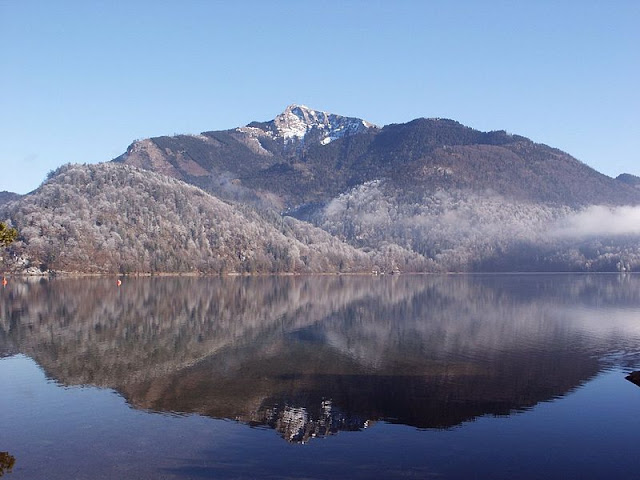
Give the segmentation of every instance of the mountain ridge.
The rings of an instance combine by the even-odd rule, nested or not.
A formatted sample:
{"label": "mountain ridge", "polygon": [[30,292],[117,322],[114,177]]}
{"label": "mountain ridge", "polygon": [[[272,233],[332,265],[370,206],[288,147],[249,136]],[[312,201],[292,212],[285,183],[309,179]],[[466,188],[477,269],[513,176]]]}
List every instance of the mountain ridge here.
{"label": "mountain ridge", "polygon": [[[137,142],[115,161],[162,171],[230,200],[235,200],[233,194],[244,193],[242,198],[272,196],[272,207],[294,209],[308,203],[325,202],[357,184],[386,177],[392,177],[400,185],[418,182],[426,188],[435,188],[444,181],[446,185],[480,191],[490,189],[514,199],[577,206],[597,203],[618,205],[640,203],[638,192],[596,171],[562,151],[504,131],[480,132],[453,120],[437,118],[419,118],[403,124],[392,124],[379,128],[362,120],[291,105],[271,122],[256,122],[232,130],[202,133],[198,136],[157,137],[143,141],[156,145],[155,149]],[[347,119],[349,125],[364,125],[323,144],[329,136],[318,133],[329,118]],[[291,116],[305,119],[304,127],[288,135],[276,134],[278,121]]]}

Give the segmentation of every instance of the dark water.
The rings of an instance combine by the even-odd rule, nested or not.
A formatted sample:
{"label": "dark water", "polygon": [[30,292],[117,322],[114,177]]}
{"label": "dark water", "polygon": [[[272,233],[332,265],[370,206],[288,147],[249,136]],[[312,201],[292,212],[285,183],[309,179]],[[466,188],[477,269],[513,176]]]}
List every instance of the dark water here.
{"label": "dark water", "polygon": [[640,478],[637,461],[640,436],[640,388],[624,378],[630,371],[640,369],[640,275],[489,275],[483,276],[216,278],[126,279],[119,288],[114,279],[12,280],[0,293],[0,453],[0,470],[8,479],[275,478],[614,479]]}

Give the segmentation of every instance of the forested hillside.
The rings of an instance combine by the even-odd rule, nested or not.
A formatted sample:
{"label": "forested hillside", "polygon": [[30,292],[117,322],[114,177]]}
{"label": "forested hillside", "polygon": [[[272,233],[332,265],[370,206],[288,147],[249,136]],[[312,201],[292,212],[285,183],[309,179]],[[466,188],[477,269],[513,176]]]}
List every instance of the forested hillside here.
{"label": "forested hillside", "polygon": [[[309,216],[309,220],[331,233],[359,248],[374,249],[386,248],[389,256],[394,257],[389,244],[425,257],[434,271],[615,271],[640,269],[640,207],[590,207],[577,209],[572,207],[513,200],[492,192],[482,194],[460,189],[399,189],[389,180],[366,182],[339,196]],[[403,265],[399,253],[394,262],[402,270],[413,270],[409,265]]]}
{"label": "forested hillside", "polygon": [[252,210],[226,204],[197,188],[165,176],[123,165],[109,163],[89,166],[71,165],[61,167],[37,190],[31,194],[1,207],[2,216],[19,229],[20,239],[12,247],[7,259],[13,269],[35,267],[43,271],[113,273],[156,272],[245,273],[362,271],[370,268],[370,258],[319,229],[290,218],[264,214],[259,216]]}

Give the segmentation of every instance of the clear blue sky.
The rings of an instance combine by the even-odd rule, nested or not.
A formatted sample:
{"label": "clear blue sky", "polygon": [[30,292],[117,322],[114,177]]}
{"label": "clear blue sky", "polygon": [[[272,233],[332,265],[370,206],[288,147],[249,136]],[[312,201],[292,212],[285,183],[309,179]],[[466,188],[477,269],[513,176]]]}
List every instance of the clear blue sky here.
{"label": "clear blue sky", "polygon": [[360,117],[380,125],[403,122],[419,117],[447,117],[481,130],[504,129],[562,149],[605,174],[640,173],[640,2],[636,0],[588,1],[452,1],[223,1],[66,1],[0,0],[0,189],[25,193],[37,187],[49,171],[67,162],[90,163],[111,160],[137,138],[231,128],[257,120],[270,120],[291,103],[301,103],[316,109]]}

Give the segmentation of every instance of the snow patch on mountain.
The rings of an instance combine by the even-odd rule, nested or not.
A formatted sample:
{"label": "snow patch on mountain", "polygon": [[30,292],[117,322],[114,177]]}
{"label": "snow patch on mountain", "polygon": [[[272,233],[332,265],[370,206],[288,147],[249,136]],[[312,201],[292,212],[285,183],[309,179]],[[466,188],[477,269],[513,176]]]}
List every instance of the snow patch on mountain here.
{"label": "snow patch on mountain", "polygon": [[259,138],[268,137],[273,138],[272,133],[255,127],[246,127],[236,128],[236,131],[244,135],[237,135],[236,138],[243,143],[255,153],[261,155],[270,157],[274,154],[264,148]]}
{"label": "snow patch on mountain", "polygon": [[280,114],[273,120],[264,124],[265,128],[250,126],[242,127],[235,130],[255,138],[267,136],[274,139],[283,139],[285,144],[295,143],[304,144],[308,138],[309,134],[314,133],[314,140],[324,145],[342,137],[357,134],[371,128],[378,128],[373,124],[361,119],[342,116],[312,109],[303,105],[292,104],[287,107],[284,112]]}
{"label": "snow patch on mountain", "polygon": [[374,128],[375,126],[361,119],[346,117],[321,111],[314,110],[302,105],[294,105],[287,106],[286,110],[275,118],[274,123],[280,136],[284,138],[286,143],[293,141],[295,139],[303,140],[310,131],[316,129],[321,131],[321,138],[320,143],[324,145],[344,136],[359,133],[369,128]]}

